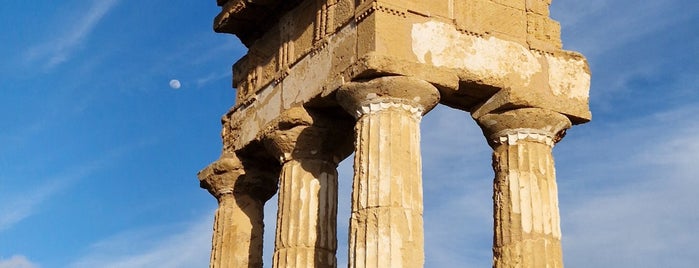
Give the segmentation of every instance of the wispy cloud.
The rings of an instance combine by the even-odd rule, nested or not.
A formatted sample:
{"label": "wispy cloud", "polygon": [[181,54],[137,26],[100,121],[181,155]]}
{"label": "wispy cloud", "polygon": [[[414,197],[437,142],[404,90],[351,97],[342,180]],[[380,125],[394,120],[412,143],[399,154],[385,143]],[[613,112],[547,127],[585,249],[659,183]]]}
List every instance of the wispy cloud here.
{"label": "wispy cloud", "polygon": [[2,197],[0,205],[0,232],[10,229],[16,224],[36,213],[42,204],[57,194],[61,192],[76,182],[91,175],[94,172],[102,168],[105,163],[86,163],[70,170],[65,173],[46,180],[47,182],[29,191],[23,192],[18,195],[6,195]]}
{"label": "wispy cloud", "polygon": [[[564,235],[563,239],[566,265],[572,267],[692,267],[699,261],[696,248],[691,243],[699,239],[699,235],[694,230],[699,222],[699,197],[693,191],[699,187],[699,168],[696,164],[696,157],[699,153],[699,141],[694,138],[699,131],[699,124],[692,116],[699,113],[699,108],[688,105],[668,108],[643,117],[578,126],[555,149],[557,164]],[[465,112],[437,109],[423,123],[423,158],[424,162],[426,267],[481,267],[489,265],[492,257],[490,250],[492,239],[492,171],[489,165],[489,151],[476,126],[458,127],[471,124]]]}
{"label": "wispy cloud", "polygon": [[230,78],[232,74],[231,71],[223,71],[225,72],[211,73],[209,74],[196,80],[197,87],[201,87],[211,82],[226,78]]}
{"label": "wispy cloud", "polygon": [[[573,130],[554,151],[557,159],[564,234],[565,260],[567,265],[573,267],[689,267],[698,261],[695,247],[689,244],[699,238],[694,230],[699,220],[698,197],[692,191],[699,186],[696,176],[699,172],[695,159],[699,152],[699,141],[693,138],[699,131],[699,126],[692,115],[699,113],[699,109],[693,106],[672,107],[640,118],[578,126],[583,131]],[[465,112],[438,108],[423,120],[423,159],[424,163],[426,267],[481,267],[490,265],[492,257],[492,171],[490,165],[490,152],[479,130]],[[351,176],[351,170],[341,169],[341,178]],[[338,259],[344,262],[346,252],[340,250]],[[349,194],[341,194],[340,199],[348,199]],[[347,231],[340,228],[339,237]],[[348,216],[340,215],[340,222]]]}
{"label": "wispy cloud", "polygon": [[[601,159],[577,163],[588,171],[583,174],[567,174],[567,179],[581,181],[576,186],[569,185],[561,188],[561,196],[579,191],[585,192],[585,196],[575,195],[563,199],[562,210],[564,222],[564,243],[567,260],[575,266],[596,267],[692,267],[699,261],[698,252],[692,243],[699,238],[699,234],[695,230],[699,220],[699,198],[694,192],[699,185],[696,157],[699,153],[699,141],[693,138],[699,131],[699,124],[690,116],[699,112],[697,107],[679,107],[627,122],[617,122],[613,128],[603,129],[597,134],[576,141],[576,148],[592,147],[584,156],[589,159]],[[599,137],[619,130],[611,141]],[[604,170],[596,166],[608,166]]]}
{"label": "wispy cloud", "polygon": [[38,212],[43,204],[55,196],[71,187],[78,182],[93,175],[97,172],[117,163],[117,160],[129,152],[135,149],[149,144],[151,140],[144,140],[137,143],[123,146],[119,148],[106,152],[100,157],[94,160],[87,162],[79,163],[54,176],[37,180],[43,183],[30,190],[20,192],[16,194],[0,192],[0,232],[6,231],[18,223]]}
{"label": "wispy cloud", "polygon": [[90,248],[88,253],[71,263],[68,267],[79,268],[85,267],[122,268],[169,267],[174,268],[204,267],[208,264],[210,249],[213,211],[197,221],[184,226],[159,226],[150,228],[131,230],[120,233],[93,244]]}
{"label": "wispy cloud", "polygon": [[14,255],[8,259],[4,259],[0,258],[0,268],[38,268],[39,266],[28,260],[25,256],[21,255]]}
{"label": "wispy cloud", "polygon": [[83,14],[86,14],[75,23],[66,27],[68,30],[61,35],[53,39],[44,41],[44,42],[28,49],[25,54],[27,62],[34,62],[38,61],[42,62],[44,68],[51,69],[69,60],[76,49],[86,41],[89,36],[103,18],[120,0],[102,0],[100,1],[92,1],[92,6]]}
{"label": "wispy cloud", "polygon": [[19,222],[35,213],[38,208],[38,206],[65,187],[69,182],[60,179],[41,186],[33,192],[24,193],[21,195],[6,200],[0,204],[0,232],[9,229]]}
{"label": "wispy cloud", "polygon": [[626,0],[616,1],[594,0],[590,1],[553,1],[552,12],[562,23],[564,36],[576,36],[564,41],[565,46],[574,50],[582,50],[585,55],[589,57],[597,56],[609,51],[613,51],[621,46],[628,45],[634,42],[641,42],[643,38],[651,38],[659,32],[668,31],[680,25],[696,14],[695,10],[699,7],[696,1],[687,0],[647,1],[642,2]]}
{"label": "wispy cloud", "polygon": [[[561,21],[563,39],[565,48],[580,51],[588,58],[593,75],[592,81],[591,102],[594,114],[611,113],[624,114],[620,109],[632,109],[644,113],[670,102],[682,102],[690,99],[687,92],[694,88],[691,82],[696,82],[698,76],[696,71],[698,64],[695,46],[699,45],[699,39],[690,25],[696,25],[699,18],[694,10],[699,9],[699,2],[688,0],[648,1],[643,2],[626,0],[612,1],[593,0],[589,1],[554,1],[552,7],[552,16]],[[667,82],[681,80],[688,82],[678,87]],[[660,88],[659,83],[667,83]]]}

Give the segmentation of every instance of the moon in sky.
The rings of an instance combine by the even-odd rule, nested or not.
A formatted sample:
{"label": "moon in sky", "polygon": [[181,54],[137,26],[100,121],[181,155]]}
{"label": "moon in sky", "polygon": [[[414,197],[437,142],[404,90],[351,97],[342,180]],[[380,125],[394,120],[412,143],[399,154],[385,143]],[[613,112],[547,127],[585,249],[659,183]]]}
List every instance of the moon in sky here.
{"label": "moon in sky", "polygon": [[170,79],[169,86],[173,89],[179,89],[181,86],[181,84],[179,80],[175,79],[171,80]]}

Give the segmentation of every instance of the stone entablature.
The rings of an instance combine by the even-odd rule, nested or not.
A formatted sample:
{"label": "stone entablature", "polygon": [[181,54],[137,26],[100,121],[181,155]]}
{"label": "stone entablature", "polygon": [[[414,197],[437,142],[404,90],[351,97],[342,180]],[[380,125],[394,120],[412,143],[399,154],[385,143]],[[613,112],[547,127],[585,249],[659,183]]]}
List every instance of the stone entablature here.
{"label": "stone entablature", "polygon": [[[575,123],[584,123],[590,119],[587,90],[590,82],[589,68],[584,58],[575,52],[561,50],[559,24],[548,17],[549,0],[484,0],[416,1],[402,0],[364,1],[343,0],[302,1],[284,13],[267,13],[259,7],[259,2],[272,3],[272,1],[229,1],[223,6],[229,6],[233,3],[242,3],[243,8],[233,12],[225,8],[219,16],[242,16],[248,12],[257,12],[255,17],[265,18],[270,14],[281,14],[264,34],[249,42],[249,53],[234,65],[234,85],[237,89],[236,105],[224,119],[235,129],[262,129],[273,122],[273,115],[310,101],[319,106],[334,106],[333,93],[341,85],[350,81],[388,75],[399,75],[417,77],[434,84],[442,94],[442,103],[458,109],[485,113],[509,106],[545,107],[567,115]],[[241,148],[259,137],[250,135],[226,138],[232,148]],[[241,20],[228,20],[224,25],[237,25]]]}
{"label": "stone entablature", "polygon": [[[219,199],[212,254],[212,267],[229,267],[231,263],[248,264],[255,267],[260,263],[261,209],[268,197],[258,198],[254,189],[221,196],[214,186],[236,181],[255,182],[248,174],[259,174],[259,166],[278,177],[279,199],[273,267],[336,267],[337,163],[350,154],[353,138],[355,151],[349,261],[349,267],[422,267],[424,260],[422,220],[422,183],[419,127],[422,116],[439,103],[468,112],[481,127],[487,142],[493,148],[494,188],[494,267],[563,267],[555,169],[551,150],[572,125],[585,123],[591,119],[589,108],[590,71],[585,58],[576,52],[562,50],[559,24],[548,17],[551,0],[238,0],[217,0],[222,10],[213,23],[215,31],[236,34],[248,48],[248,53],[233,66],[233,85],[237,90],[236,103],[222,118],[223,157],[200,173],[201,184]],[[229,246],[233,237],[250,251],[235,251]],[[242,213],[240,203],[229,200],[244,200],[253,210]],[[257,176],[265,181],[265,189],[269,189],[270,176]],[[248,217],[237,223],[231,216]],[[240,231],[231,233],[229,225]]]}

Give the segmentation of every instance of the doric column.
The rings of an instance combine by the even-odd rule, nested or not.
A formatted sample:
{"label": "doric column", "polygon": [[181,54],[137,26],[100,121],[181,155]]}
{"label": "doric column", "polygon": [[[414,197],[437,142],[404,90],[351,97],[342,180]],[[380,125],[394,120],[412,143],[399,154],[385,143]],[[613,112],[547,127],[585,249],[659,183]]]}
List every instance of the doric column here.
{"label": "doric column", "polygon": [[263,233],[264,226],[263,221],[263,204],[276,192],[276,180],[269,174],[244,167],[243,163],[233,154],[229,154],[222,157],[198,173],[201,187],[207,189],[218,201],[219,206],[215,213],[210,264],[210,268],[247,267],[262,267]]}
{"label": "doric column", "polygon": [[487,114],[476,119],[493,150],[493,168],[495,173],[494,186],[494,224],[493,267],[546,267],[550,268],[563,267],[561,247],[561,236],[556,179],[552,148],[564,135],[571,123],[567,117],[556,112],[537,108],[524,108]]}
{"label": "doric column", "polygon": [[282,268],[303,268],[310,267],[327,268],[336,267],[337,235],[337,164],[351,153],[351,121],[309,113],[303,108],[294,108],[284,114],[278,128],[267,134],[265,140],[265,145],[279,160],[282,165],[279,187],[277,223],[273,267]]}
{"label": "doric column", "polygon": [[355,153],[351,219],[350,224],[349,267],[423,267],[424,257],[422,181],[419,126],[422,116],[436,105],[439,99],[439,93],[435,87],[424,81],[409,77],[393,76],[378,78],[364,82],[353,82],[345,85],[337,93],[340,104],[358,119],[355,128]]}

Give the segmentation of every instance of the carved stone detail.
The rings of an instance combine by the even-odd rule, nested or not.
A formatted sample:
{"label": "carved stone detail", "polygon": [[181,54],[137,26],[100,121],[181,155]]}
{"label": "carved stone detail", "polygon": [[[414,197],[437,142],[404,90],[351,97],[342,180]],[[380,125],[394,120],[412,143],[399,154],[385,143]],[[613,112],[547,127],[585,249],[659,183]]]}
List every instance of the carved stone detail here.
{"label": "carved stone detail", "polygon": [[495,114],[484,115],[477,120],[493,149],[493,167],[495,174],[493,199],[494,205],[494,226],[495,232],[493,250],[494,256],[493,267],[563,267],[561,248],[561,234],[556,179],[552,148],[563,136],[566,129],[570,127],[570,121],[564,116],[554,112],[536,108],[524,108]]}
{"label": "carved stone detail", "polygon": [[[219,200],[211,265],[230,267],[260,266],[257,240],[247,240],[261,225],[260,218],[242,209],[261,211],[262,205],[276,190],[268,185],[270,174],[279,179],[279,206],[273,267],[336,267],[337,164],[354,149],[356,153],[350,225],[349,267],[421,267],[423,263],[422,186],[419,126],[423,116],[439,103],[471,113],[481,127],[489,145],[493,148],[495,221],[494,267],[557,267],[561,266],[559,217],[552,149],[572,124],[587,123],[591,118],[589,107],[590,70],[586,59],[578,53],[562,49],[559,24],[549,16],[550,0],[239,0],[216,0],[222,10],[214,21],[214,31],[235,34],[248,49],[247,54],[234,64],[232,84],[236,89],[236,104],[222,118],[223,151],[257,159],[257,168],[223,157],[200,175],[203,185]],[[239,236],[243,245],[253,245],[248,251],[230,246]],[[254,171],[266,170],[268,175],[253,175]],[[229,226],[243,226],[232,232]]]}
{"label": "carved stone detail", "polygon": [[265,144],[269,151],[278,158],[282,166],[280,185],[276,236],[273,260],[273,267],[315,267],[336,268],[337,232],[337,164],[350,153],[349,146],[351,139],[348,122],[331,122],[316,114],[311,114],[302,108],[296,108],[291,110],[279,124],[277,129],[270,132],[265,140]]}
{"label": "carved stone detail", "polygon": [[350,228],[349,267],[422,267],[424,262],[422,204],[422,183],[419,124],[423,113],[431,109],[438,101],[439,95],[436,89],[428,83],[414,78],[402,77],[384,77],[364,82],[356,82],[343,87],[338,93],[339,101],[347,111],[358,117],[355,129],[356,133],[353,189]]}
{"label": "carved stone detail", "polygon": [[207,189],[217,200],[219,205],[215,215],[212,240],[212,249],[210,263],[210,268],[243,267],[262,267],[263,232],[264,228],[263,218],[264,214],[264,204],[276,189],[275,180],[268,178],[263,178],[259,176],[269,176],[263,172],[256,172],[244,166],[241,160],[234,155],[226,155],[199,172],[199,176],[201,187]]}

